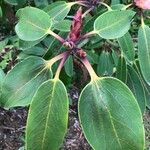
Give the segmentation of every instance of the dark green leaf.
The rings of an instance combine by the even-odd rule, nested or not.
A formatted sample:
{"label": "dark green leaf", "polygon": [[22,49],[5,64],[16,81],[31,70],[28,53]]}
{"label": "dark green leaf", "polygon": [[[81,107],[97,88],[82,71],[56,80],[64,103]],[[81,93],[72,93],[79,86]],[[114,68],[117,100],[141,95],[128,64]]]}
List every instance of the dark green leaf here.
{"label": "dark green leaf", "polygon": [[73,66],[73,60],[72,56],[69,56],[65,64],[65,70],[66,74],[70,77],[72,77],[74,73]]}
{"label": "dark green leaf", "polygon": [[135,55],[134,47],[131,35],[130,35],[128,31],[124,36],[118,39],[119,45],[120,45],[123,56],[129,61],[134,61]]}
{"label": "dark green leaf", "polygon": [[34,0],[34,2],[37,8],[38,7],[44,7],[48,5],[48,0]]}
{"label": "dark green leaf", "polygon": [[146,82],[150,85],[150,28],[143,23],[139,30],[138,37],[138,57],[141,70],[143,76]]}
{"label": "dark green leaf", "polygon": [[146,97],[143,84],[140,77],[133,67],[129,66],[128,67],[128,73],[127,84],[130,89],[133,93],[135,97],[136,98],[141,110],[141,111],[143,115],[146,107]]}
{"label": "dark green leaf", "polygon": [[112,58],[110,53],[108,52],[103,51],[100,56],[99,59],[99,61],[97,67],[97,71],[98,75],[103,76],[104,75],[108,76],[113,74],[113,63]]}
{"label": "dark green leaf", "polygon": [[121,56],[119,59],[117,69],[116,67],[117,71],[116,72],[116,76],[117,78],[125,83],[126,83],[127,79],[127,67],[126,62],[124,58],[124,57]]}

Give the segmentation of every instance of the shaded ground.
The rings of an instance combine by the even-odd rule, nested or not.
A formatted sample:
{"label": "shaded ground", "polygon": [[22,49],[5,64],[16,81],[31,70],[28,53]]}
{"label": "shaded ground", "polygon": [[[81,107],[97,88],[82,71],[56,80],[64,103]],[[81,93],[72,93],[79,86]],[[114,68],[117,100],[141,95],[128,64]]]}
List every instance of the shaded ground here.
{"label": "shaded ground", "polygon": [[[22,146],[24,145],[24,134],[26,121],[28,109],[26,108],[18,108],[10,110],[5,110],[2,108],[0,108],[0,150],[17,150]],[[73,91],[70,92],[70,95],[73,101],[71,108],[70,106],[69,117],[69,125],[68,132],[65,139],[64,143],[61,149],[59,150],[91,150],[90,146],[89,145],[86,141],[80,127],[78,119],[77,114],[76,106],[78,97],[78,93],[74,88]],[[147,150],[150,148],[150,110],[147,110],[144,117],[144,121],[146,133],[146,138]]]}

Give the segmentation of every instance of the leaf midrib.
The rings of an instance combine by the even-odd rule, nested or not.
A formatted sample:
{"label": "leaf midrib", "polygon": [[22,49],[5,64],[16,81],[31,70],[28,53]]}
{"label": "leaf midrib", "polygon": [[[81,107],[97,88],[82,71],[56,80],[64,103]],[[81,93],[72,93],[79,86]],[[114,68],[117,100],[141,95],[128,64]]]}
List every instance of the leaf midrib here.
{"label": "leaf midrib", "polygon": [[[145,41],[146,51],[148,55],[148,60],[150,60],[150,55],[149,55],[149,46],[148,47],[147,34],[146,34],[146,29],[144,28],[144,26],[142,26],[142,29],[143,29],[144,41]],[[149,66],[150,66],[150,61],[149,61]],[[143,50],[140,50],[140,51],[143,51]],[[150,30],[150,29],[149,29]],[[149,32],[150,32],[150,31]]]}
{"label": "leaf midrib", "polygon": [[46,67],[45,67],[33,77],[31,79],[18,89],[17,89],[15,93],[12,94],[6,102],[6,105],[8,101],[12,99],[12,97],[13,97],[21,90],[27,85],[31,82],[37,77],[45,70],[46,70]]}
{"label": "leaf midrib", "polygon": [[103,28],[98,30],[95,30],[96,33],[99,32],[98,34],[101,34],[99,33],[105,30],[107,30],[109,33],[110,31],[108,31],[109,27],[110,28],[113,28],[115,25],[120,23],[125,20],[124,18],[122,19],[118,20],[120,21],[115,22],[109,26]]}
{"label": "leaf midrib", "polygon": [[50,80],[53,82],[54,82],[53,85],[52,93],[50,97],[51,99],[49,102],[47,115],[46,116],[45,127],[43,133],[43,137],[42,135],[43,138],[42,139],[41,150],[44,150],[45,141],[46,137],[45,139],[48,127],[49,117],[50,119],[49,115],[50,117],[52,103],[54,99],[55,90],[57,81]]}
{"label": "leaf midrib", "polygon": [[[110,111],[108,110],[107,106],[105,105],[105,102],[103,101],[102,97],[101,97],[101,101],[106,109],[107,110],[108,114],[109,115],[110,121],[112,125],[113,131],[114,131],[115,137],[116,137],[117,141],[118,142],[119,146],[122,149],[122,146],[120,142],[120,139],[117,132],[114,123],[113,122],[112,118],[113,118]],[[97,81],[96,80],[94,82],[95,83],[95,86],[98,92],[98,93],[101,93],[101,91],[99,90],[99,87]],[[101,95],[100,95],[101,96]]]}

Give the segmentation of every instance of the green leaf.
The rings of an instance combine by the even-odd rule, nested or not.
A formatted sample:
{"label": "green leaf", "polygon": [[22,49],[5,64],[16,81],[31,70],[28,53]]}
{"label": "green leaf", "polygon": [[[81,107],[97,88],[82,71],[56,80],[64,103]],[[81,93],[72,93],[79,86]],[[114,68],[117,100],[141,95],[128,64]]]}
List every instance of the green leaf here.
{"label": "green leaf", "polygon": [[136,98],[141,110],[141,111],[143,115],[146,108],[146,97],[143,84],[141,79],[140,77],[133,67],[129,66],[128,67],[128,73],[127,84],[130,89],[133,93],[135,97]]}
{"label": "green leaf", "polygon": [[82,128],[86,138],[94,150],[144,150],[144,128],[143,124],[142,115],[136,100],[135,98],[127,86],[120,81],[114,78],[98,78],[98,79],[91,81],[84,89],[81,93],[79,100],[79,117]]}
{"label": "green leaf", "polygon": [[147,83],[143,83],[144,88],[146,97],[146,105],[150,110],[150,87]]}
{"label": "green leaf", "polygon": [[7,3],[13,5],[18,5],[18,4],[17,0],[3,0]]}
{"label": "green leaf", "polygon": [[1,68],[0,69],[0,88],[1,88],[5,75],[5,74]]}
{"label": "green leaf", "polygon": [[65,63],[65,67],[64,65],[65,69],[65,71],[68,76],[71,77],[72,77],[74,73],[73,66],[73,60],[72,56],[69,56]]}
{"label": "green leaf", "polygon": [[117,68],[119,60],[119,56],[118,52],[112,49],[112,56],[114,63],[114,64]]}
{"label": "green leaf", "polygon": [[4,49],[8,42],[8,39],[7,38],[1,41],[0,42],[0,52]]}
{"label": "green leaf", "polygon": [[2,13],[1,5],[0,7],[0,19],[3,15],[3,11]]}
{"label": "green leaf", "polygon": [[73,5],[77,3],[76,2],[72,2],[66,3],[67,2],[63,3],[65,2],[56,2],[56,5],[55,3],[50,5],[49,7],[45,8],[45,10],[49,15],[53,21],[57,22],[61,21],[66,17],[70,10]]}
{"label": "green leaf", "polygon": [[94,50],[90,50],[92,51],[87,51],[87,57],[91,64],[98,64],[99,60],[99,56],[100,55],[96,54]]}
{"label": "green leaf", "polygon": [[150,28],[144,24],[141,24],[143,25],[139,28],[138,37],[138,57],[141,70],[143,76],[146,82],[150,85]]}
{"label": "green leaf", "polygon": [[102,51],[101,56],[100,54],[99,61],[97,67],[97,71],[98,75],[102,76],[103,75],[108,76],[113,74],[113,63],[112,58],[109,52]]}
{"label": "green leaf", "polygon": [[115,4],[117,5],[113,5],[112,4],[111,9],[116,10],[122,10],[127,6],[123,4]]}
{"label": "green leaf", "polygon": [[51,28],[52,24],[52,22],[48,14],[41,10],[33,7],[26,7],[22,9],[20,9],[17,13],[18,18],[19,16],[19,21],[17,25],[15,27],[16,32],[20,39],[24,40],[25,41],[35,41],[40,39],[46,35],[48,34],[48,30]]}
{"label": "green leaf", "polygon": [[64,1],[58,1],[54,2],[47,6],[43,9],[46,13],[50,12],[51,10],[58,6],[62,6],[60,5],[67,3]]}
{"label": "green leaf", "polygon": [[134,61],[135,57],[134,45],[132,39],[131,35],[130,35],[128,31],[124,36],[118,39],[119,45],[120,45],[123,56],[129,61]]}
{"label": "green leaf", "polygon": [[120,10],[109,11],[105,13],[104,13],[97,18],[94,23],[94,32],[98,34],[101,37],[105,39],[113,39],[122,37],[123,35],[127,33],[130,27],[130,24],[131,20],[135,14],[136,13],[130,10],[124,10],[120,11]]}
{"label": "green leaf", "polygon": [[36,46],[33,47],[22,51],[26,54],[29,55],[39,56],[42,56],[46,53],[46,49],[42,47]]}
{"label": "green leaf", "polygon": [[134,68],[140,77],[140,79],[142,82],[144,88],[146,99],[146,105],[150,110],[150,87],[143,78],[141,71],[140,64],[139,66],[139,62],[137,59],[133,65]]}
{"label": "green leaf", "polygon": [[117,68],[115,69],[117,69],[116,74],[116,78],[117,78],[125,83],[126,83],[127,79],[127,67],[126,62],[124,58],[124,57],[121,56],[119,59]]}
{"label": "green leaf", "polygon": [[1,90],[2,84],[4,80],[5,76],[5,74],[1,68],[0,69],[0,104],[1,102],[1,94],[2,94]]}
{"label": "green leaf", "polygon": [[113,5],[120,4],[120,0],[112,0],[111,5]]}
{"label": "green leaf", "polygon": [[17,106],[24,106],[29,105],[34,94],[39,86],[45,81],[52,77],[52,73],[50,69],[46,66],[48,64],[43,59],[35,56],[36,57],[32,56],[34,57],[30,57],[17,64],[6,76],[6,77],[2,86],[2,105],[7,108]]}
{"label": "green leaf", "polygon": [[21,50],[25,50],[31,48],[41,42],[45,37],[44,37],[40,39],[35,41],[27,41],[19,40],[19,47]]}
{"label": "green leaf", "polygon": [[44,7],[48,5],[48,0],[34,0],[34,2],[37,8],[38,7]]}
{"label": "green leaf", "polygon": [[70,30],[71,24],[72,21],[65,19],[67,20],[63,20],[59,22],[54,25],[54,28],[60,31],[67,32],[71,31]]}
{"label": "green leaf", "polygon": [[67,130],[68,118],[69,106],[69,102],[66,89],[63,83],[59,80],[55,79],[51,79],[42,84],[38,90],[33,98],[33,100],[30,107],[29,114],[27,122],[26,139],[26,150],[58,150],[63,141],[63,139]]}
{"label": "green leaf", "polygon": [[[52,37],[51,35],[48,39],[48,37],[42,42],[46,44],[47,50],[46,54],[44,56],[45,59],[48,60],[53,56],[63,51],[60,49],[63,47],[61,43],[60,45],[60,43],[57,39]],[[68,33],[64,32],[59,32],[58,35],[64,38],[66,38],[66,37]]]}
{"label": "green leaf", "polygon": [[14,6],[19,5],[24,5],[26,1],[27,0],[4,0],[5,2],[11,5],[16,5]]}

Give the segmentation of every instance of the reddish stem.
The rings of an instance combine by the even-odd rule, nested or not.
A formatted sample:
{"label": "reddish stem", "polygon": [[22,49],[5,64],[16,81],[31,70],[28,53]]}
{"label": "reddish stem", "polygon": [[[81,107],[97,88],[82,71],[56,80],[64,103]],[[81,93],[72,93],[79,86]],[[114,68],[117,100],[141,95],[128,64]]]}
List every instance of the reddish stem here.
{"label": "reddish stem", "polygon": [[63,44],[65,41],[64,39],[52,31],[50,30],[47,32],[58,40]]}
{"label": "reddish stem", "polygon": [[82,36],[81,39],[85,39],[90,37],[96,34],[96,32],[94,31],[90,31],[92,32],[89,32]]}
{"label": "reddish stem", "polygon": [[82,18],[83,18],[95,8],[93,6],[87,10],[82,16]]}
{"label": "reddish stem", "polygon": [[65,62],[67,59],[70,53],[71,52],[66,52],[68,53],[64,53],[64,55],[57,69],[54,79],[59,79],[59,76],[63,66],[64,66]]}
{"label": "reddish stem", "polygon": [[83,58],[85,59],[81,59],[81,61],[84,65],[88,71],[91,78],[91,80],[97,80],[95,79],[99,78],[95,72],[87,58]]}
{"label": "reddish stem", "polygon": [[54,57],[48,61],[47,60],[47,65],[45,66],[50,67],[55,63],[55,62],[61,59],[67,54],[68,54],[68,51],[64,52]]}

